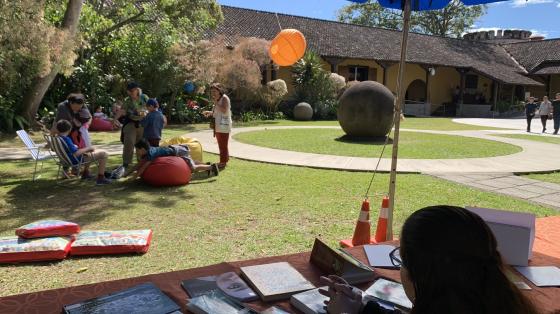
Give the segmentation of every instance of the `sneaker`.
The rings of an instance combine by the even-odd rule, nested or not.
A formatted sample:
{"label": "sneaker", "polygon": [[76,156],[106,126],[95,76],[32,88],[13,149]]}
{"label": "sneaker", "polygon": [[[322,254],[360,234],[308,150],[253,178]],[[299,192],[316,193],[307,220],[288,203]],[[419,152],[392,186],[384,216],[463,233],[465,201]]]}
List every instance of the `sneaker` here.
{"label": "sneaker", "polygon": [[220,170],[224,170],[226,166],[226,164],[224,163],[218,163],[217,166],[219,169]]}
{"label": "sneaker", "polygon": [[218,176],[219,174],[219,168],[217,164],[213,164],[211,165],[212,169],[212,172],[214,176]]}
{"label": "sneaker", "polygon": [[112,181],[106,178],[101,178],[103,179],[97,179],[96,184],[96,185],[100,186],[101,185],[106,185],[112,183]]}
{"label": "sneaker", "polygon": [[110,175],[110,179],[119,179],[123,177],[125,173],[126,170],[124,166],[120,166],[118,167],[112,171]]}

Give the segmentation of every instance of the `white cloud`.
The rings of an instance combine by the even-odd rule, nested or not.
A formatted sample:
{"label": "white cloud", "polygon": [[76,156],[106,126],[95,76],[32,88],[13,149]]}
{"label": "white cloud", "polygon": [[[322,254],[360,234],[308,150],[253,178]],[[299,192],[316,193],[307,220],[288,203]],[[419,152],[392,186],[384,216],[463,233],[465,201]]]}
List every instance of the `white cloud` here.
{"label": "white cloud", "polygon": [[560,2],[558,2],[557,5],[558,8],[560,8]]}
{"label": "white cloud", "polygon": [[555,1],[553,0],[514,0],[511,4],[514,8],[526,7],[527,5],[538,4],[552,3]]}
{"label": "white cloud", "polygon": [[532,36],[542,36],[546,38],[549,37],[549,33],[548,31],[540,30],[531,29],[530,31],[532,32]]}

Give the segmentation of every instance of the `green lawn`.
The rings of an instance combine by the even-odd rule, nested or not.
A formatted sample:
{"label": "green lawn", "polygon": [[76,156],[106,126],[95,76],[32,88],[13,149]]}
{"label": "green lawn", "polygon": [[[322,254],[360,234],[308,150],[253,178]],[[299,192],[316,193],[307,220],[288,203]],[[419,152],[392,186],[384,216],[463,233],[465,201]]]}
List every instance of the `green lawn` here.
{"label": "green lawn", "polygon": [[[451,118],[407,118],[402,124],[403,128],[430,130],[472,130],[495,129],[494,128],[454,123]],[[246,123],[234,122],[234,127],[255,126],[338,126],[338,121],[308,121],[304,122],[288,120],[271,120],[269,121],[255,121]],[[163,137],[171,137],[199,130],[209,128],[207,123],[198,124],[171,125],[164,129]],[[118,144],[120,139],[120,131],[112,132],[91,132],[93,144]],[[0,133],[0,148],[11,147],[22,147],[23,144],[15,134],[4,134]],[[31,133],[32,138],[38,143],[44,142],[41,132]]]}
{"label": "green lawn", "polygon": [[560,144],[560,136],[558,137],[544,136],[537,135],[517,134],[504,134],[496,135],[498,134],[494,134],[492,135],[510,138],[529,140],[543,142],[545,143]]}
{"label": "green lawn", "polygon": [[[351,142],[343,138],[344,132],[340,129],[319,128],[321,129],[273,129],[261,131],[246,132],[235,135],[235,139],[242,142],[267,147],[295,151],[335,155],[359,157],[378,157],[385,141],[373,141]],[[487,157],[513,154],[521,151],[521,147],[499,142],[467,137],[403,131],[399,141],[399,157],[406,158],[437,159],[467,158],[478,157]],[[386,149],[384,157],[390,157],[392,149],[390,144]]]}
{"label": "green lawn", "polygon": [[526,175],[526,177],[537,180],[547,182],[558,184],[560,184],[560,172],[553,172],[555,173],[543,174],[532,174]]}
{"label": "green lawn", "polygon": [[[315,237],[321,237],[334,246],[339,239],[351,237],[359,210],[362,196],[371,175],[367,173],[344,172],[255,163],[233,159],[227,169],[216,178],[201,178],[184,187],[172,188],[152,188],[138,182],[118,182],[108,186],[96,187],[92,181],[61,181],[59,185],[54,183],[54,166],[47,166],[47,171],[37,183],[30,182],[32,166],[29,162],[0,162],[0,236],[14,235],[14,228],[39,219],[52,218],[75,221],[85,229],[130,229],[153,228],[154,234],[150,251],[142,256],[71,258],[61,262],[0,267],[0,296],[8,295],[176,270],[221,262],[306,251],[310,250]],[[424,206],[438,204],[470,205],[533,212],[540,216],[558,214],[554,210],[508,197],[484,192],[424,175],[399,175],[396,203],[395,230],[399,230],[404,219],[412,212]],[[387,191],[388,175],[382,173],[376,177],[372,190],[375,194],[372,203],[374,221],[381,196]],[[119,157],[112,157],[111,164],[118,165]],[[205,155],[206,159],[213,161],[218,158],[213,155]]]}

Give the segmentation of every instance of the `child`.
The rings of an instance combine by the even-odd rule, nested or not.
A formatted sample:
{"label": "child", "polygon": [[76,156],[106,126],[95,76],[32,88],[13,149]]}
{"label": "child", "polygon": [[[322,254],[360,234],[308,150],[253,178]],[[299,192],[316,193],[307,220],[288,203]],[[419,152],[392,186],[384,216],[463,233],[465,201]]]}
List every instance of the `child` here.
{"label": "child", "polygon": [[[95,151],[94,147],[87,147],[79,149],[72,141],[72,140],[69,136],[72,126],[70,122],[66,120],[61,120],[57,122],[56,127],[60,137],[64,140],[68,148],[67,155],[74,166],[78,165],[81,160],[87,162],[94,161],[98,161],[98,173],[96,185],[103,185],[111,183],[111,181],[105,178],[104,173],[108,156],[107,152],[100,150]],[[82,175],[82,179],[89,178],[89,164],[86,164]],[[86,154],[91,153],[93,154]]]}
{"label": "child", "polygon": [[107,115],[103,112],[103,107],[99,106],[98,106],[93,116],[94,118],[99,119],[107,120],[108,119]]}
{"label": "child", "polygon": [[141,121],[141,124],[144,128],[143,138],[147,140],[151,147],[158,147],[161,137],[162,130],[164,126],[165,122],[164,116],[158,109],[159,105],[156,99],[152,98],[147,101],[146,105],[148,112],[147,116]]}
{"label": "child", "polygon": [[142,175],[142,174],[152,161],[158,157],[167,156],[177,156],[182,158],[186,161],[192,172],[198,172],[207,171],[209,176],[211,173],[216,176],[219,175],[218,164],[200,164],[194,161],[190,156],[189,150],[187,146],[177,145],[173,145],[166,147],[151,147],[149,143],[144,139],[142,139],[135,144],[137,156],[140,161],[126,176],[136,170],[136,173],[132,176],[135,178]]}

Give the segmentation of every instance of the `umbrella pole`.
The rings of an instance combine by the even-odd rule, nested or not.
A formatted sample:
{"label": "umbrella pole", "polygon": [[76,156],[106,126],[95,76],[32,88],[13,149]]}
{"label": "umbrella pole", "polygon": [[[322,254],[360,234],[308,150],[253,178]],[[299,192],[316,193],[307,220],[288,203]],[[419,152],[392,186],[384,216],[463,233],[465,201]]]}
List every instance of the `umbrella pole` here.
{"label": "umbrella pole", "polygon": [[398,75],[397,88],[397,97],[395,101],[394,131],[392,155],[390,176],[389,193],[389,200],[388,223],[386,240],[393,240],[393,219],[394,203],[396,187],[396,175],[398,151],[398,146],[400,130],[400,119],[404,101],[405,92],[404,77],[406,62],[407,45],[411,11],[411,0],[403,0],[404,4],[403,13],[404,18],[403,25],[401,47],[401,52]]}

